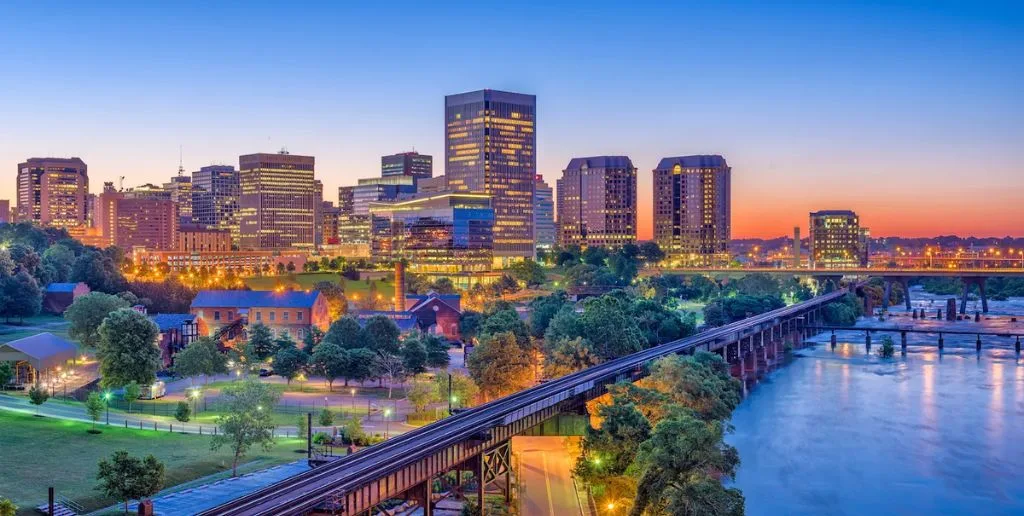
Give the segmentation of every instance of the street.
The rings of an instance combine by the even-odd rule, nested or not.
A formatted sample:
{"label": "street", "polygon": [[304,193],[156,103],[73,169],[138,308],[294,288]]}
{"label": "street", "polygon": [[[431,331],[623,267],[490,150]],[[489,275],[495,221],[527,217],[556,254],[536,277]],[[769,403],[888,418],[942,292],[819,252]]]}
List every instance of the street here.
{"label": "street", "polygon": [[565,437],[514,437],[512,441],[513,452],[520,456],[522,513],[531,515],[572,516],[583,514],[571,474],[575,459],[570,453],[565,444]]}

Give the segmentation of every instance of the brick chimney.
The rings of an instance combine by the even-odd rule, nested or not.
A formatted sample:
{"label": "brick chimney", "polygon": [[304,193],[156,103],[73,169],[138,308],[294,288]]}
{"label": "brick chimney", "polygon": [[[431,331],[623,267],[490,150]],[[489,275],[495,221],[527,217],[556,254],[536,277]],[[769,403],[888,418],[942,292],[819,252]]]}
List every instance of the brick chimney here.
{"label": "brick chimney", "polygon": [[405,264],[404,260],[399,260],[395,263],[394,298],[394,311],[405,311]]}

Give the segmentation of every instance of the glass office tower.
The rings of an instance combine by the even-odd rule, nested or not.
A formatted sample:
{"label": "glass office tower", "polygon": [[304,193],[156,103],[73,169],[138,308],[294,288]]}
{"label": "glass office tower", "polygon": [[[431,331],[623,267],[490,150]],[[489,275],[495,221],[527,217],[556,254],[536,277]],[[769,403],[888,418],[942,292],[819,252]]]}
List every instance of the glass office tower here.
{"label": "glass office tower", "polygon": [[314,176],[315,157],[295,155],[282,152],[275,154],[264,153],[240,156],[239,174],[241,189],[239,205],[240,243],[242,248],[252,250],[299,248],[311,249],[315,247],[315,217],[322,199],[317,196],[318,189]]}
{"label": "glass office tower", "polygon": [[654,238],[672,262],[682,265],[723,265],[729,262],[729,247],[731,232],[731,168],[721,155],[695,155],[664,158],[653,172]]}
{"label": "glass office tower", "polygon": [[489,195],[494,212],[494,257],[496,266],[503,266],[511,261],[533,256],[535,251],[533,231],[533,193],[536,170],[536,96],[492,90],[480,90],[445,97],[445,164],[448,189],[454,192],[469,192]]}

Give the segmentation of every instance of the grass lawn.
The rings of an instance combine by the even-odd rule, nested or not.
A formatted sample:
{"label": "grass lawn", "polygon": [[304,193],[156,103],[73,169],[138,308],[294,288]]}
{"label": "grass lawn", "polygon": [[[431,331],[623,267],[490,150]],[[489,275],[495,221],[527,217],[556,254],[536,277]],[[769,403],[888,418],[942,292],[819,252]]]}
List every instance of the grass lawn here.
{"label": "grass lawn", "polygon": [[8,323],[0,320],[0,343],[4,343],[9,342],[44,332],[48,332],[77,344],[77,343],[69,337],[67,331],[70,324],[60,316],[48,315],[40,315],[26,318],[23,323],[18,323],[15,319]]}
{"label": "grass lawn", "polygon": [[[24,510],[46,502],[48,486],[54,486],[57,493],[93,510],[112,504],[113,500],[106,499],[94,489],[98,461],[120,449],[137,456],[153,454],[166,465],[165,488],[227,470],[230,476],[231,454],[225,449],[215,452],[209,450],[211,437],[109,427],[103,427],[103,434],[93,435],[86,432],[90,424],[0,411],[0,473],[0,494],[10,498]],[[296,439],[279,439],[271,451],[254,450],[244,459],[249,465],[245,470],[253,470],[302,459],[304,455],[304,441]]]}
{"label": "grass lawn", "polygon": [[698,327],[704,323],[704,315],[703,310],[706,303],[688,300],[680,302],[679,307],[680,310],[686,312],[694,312],[696,316],[696,323]]}
{"label": "grass lawn", "polygon": [[[243,280],[252,290],[271,290],[280,285],[302,290],[311,289],[316,283],[324,281],[343,282],[345,292],[350,298],[354,293],[364,297],[369,291],[370,285],[364,280],[352,280],[344,279],[337,273],[317,272],[319,273],[296,273],[292,275],[278,276],[250,277]],[[386,298],[393,297],[394,288],[391,279],[387,281],[374,281],[377,287],[377,293]]]}

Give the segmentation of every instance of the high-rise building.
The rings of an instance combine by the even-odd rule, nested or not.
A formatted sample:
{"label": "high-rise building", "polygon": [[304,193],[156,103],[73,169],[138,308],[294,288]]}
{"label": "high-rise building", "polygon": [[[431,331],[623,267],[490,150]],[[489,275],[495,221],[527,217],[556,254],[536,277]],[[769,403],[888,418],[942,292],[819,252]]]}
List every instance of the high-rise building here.
{"label": "high-rise building", "polygon": [[178,205],[180,221],[182,225],[192,224],[194,215],[193,210],[193,190],[192,179],[189,175],[184,175],[184,169],[179,168],[178,175],[171,177],[170,182],[164,183],[163,188],[170,193],[170,199]]}
{"label": "high-rise building", "polygon": [[323,185],[321,181],[314,179],[314,240],[317,250],[324,243],[323,222]]}
{"label": "high-rise building", "polygon": [[417,194],[436,194],[448,192],[447,179],[444,175],[417,180]]}
{"label": "high-rise building", "polygon": [[341,186],[338,190],[338,209],[340,215],[352,215],[354,208],[354,186]]}
{"label": "high-rise building", "polygon": [[860,226],[859,218],[855,212],[848,210],[827,210],[810,213],[809,235],[810,261],[811,268],[867,267],[869,254],[868,243],[869,230]]}
{"label": "high-rise building", "polygon": [[352,215],[368,215],[370,202],[393,201],[413,196],[417,191],[416,179],[411,176],[392,176],[388,177],[358,179],[358,185],[352,188]]}
{"label": "high-rise building", "polygon": [[599,156],[572,159],[563,171],[562,178],[557,181],[558,241],[561,246],[596,246],[614,248],[636,241],[637,184],[636,169],[627,156]]}
{"label": "high-rise building", "polygon": [[390,155],[382,156],[381,161],[381,177],[402,176],[410,176],[416,181],[433,176],[433,161],[432,156],[421,154],[414,151]]}
{"label": "high-rise building", "polygon": [[119,192],[111,190],[100,194],[98,201],[96,223],[107,245],[114,245],[126,251],[131,251],[135,246],[155,251],[166,251],[177,250],[180,244],[177,205],[170,200],[144,196],[132,196],[127,192]]}
{"label": "high-rise building", "polygon": [[490,195],[495,215],[494,234],[494,256],[496,265],[502,266],[512,260],[533,256],[535,252],[533,232],[533,185],[536,172],[536,96],[492,90],[480,90],[445,97],[445,173],[448,189],[453,192],[470,192]]}
{"label": "high-rise building", "polygon": [[136,199],[161,200],[172,200],[171,192],[162,186],[158,186],[150,183],[147,183],[139,186],[130,188],[123,192],[125,198]]}
{"label": "high-rise building", "polygon": [[231,251],[232,244],[230,231],[226,230],[211,228],[200,225],[179,225],[179,242],[178,251],[200,253],[225,253]]}
{"label": "high-rise building", "polygon": [[11,216],[12,215],[10,205],[10,200],[4,199],[0,201],[0,224],[6,223],[10,223],[12,219]]}
{"label": "high-rise building", "polygon": [[239,174],[232,165],[210,165],[192,173],[193,205],[193,217],[194,223],[210,228],[226,230],[231,232],[233,244],[237,246],[240,240],[239,228],[237,214],[239,205],[240,191]]}
{"label": "high-rise building", "polygon": [[492,265],[493,231],[494,213],[490,206],[490,197],[482,194],[450,193],[391,202],[371,202],[371,254],[375,259],[384,260],[408,259],[411,272],[451,274],[489,271]]}
{"label": "high-rise building", "polygon": [[556,228],[554,216],[554,206],[553,189],[546,183],[541,175],[537,174],[535,178],[534,189],[534,220],[533,227],[536,249],[550,249],[556,244]]}
{"label": "high-rise building", "polygon": [[729,246],[731,231],[731,169],[721,155],[696,155],[690,156],[663,158],[653,172],[654,238],[671,262],[690,265],[710,265],[727,263],[729,259]]}
{"label": "high-rise building", "polygon": [[241,192],[239,203],[240,246],[245,249],[271,249],[304,248],[311,249],[315,247],[315,217],[321,200],[316,197],[317,191],[314,176],[315,157],[309,156],[291,155],[283,151],[277,154],[263,153],[239,156],[239,177]]}
{"label": "high-rise building", "polygon": [[339,236],[339,219],[340,213],[338,208],[334,206],[334,203],[329,201],[323,201],[321,207],[322,244],[335,244],[339,243],[338,234]]}
{"label": "high-rise building", "polygon": [[86,221],[86,197],[88,193],[88,179],[87,166],[79,157],[70,158],[32,158],[18,165],[17,178],[17,217],[19,221],[26,221],[48,226],[69,228],[84,225]]}

